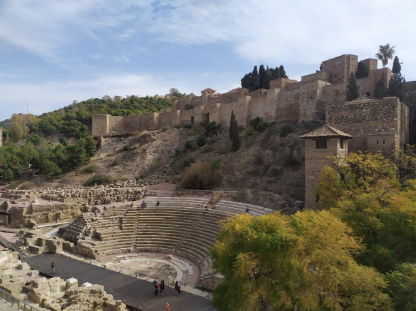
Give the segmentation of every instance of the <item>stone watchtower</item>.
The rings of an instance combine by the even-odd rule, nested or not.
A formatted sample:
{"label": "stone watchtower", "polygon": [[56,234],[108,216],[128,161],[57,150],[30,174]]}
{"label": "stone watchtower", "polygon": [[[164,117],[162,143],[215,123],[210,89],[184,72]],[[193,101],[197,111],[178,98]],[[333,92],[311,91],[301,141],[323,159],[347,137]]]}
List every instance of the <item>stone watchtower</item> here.
{"label": "stone watchtower", "polygon": [[318,207],[314,191],[319,182],[319,174],[324,166],[330,164],[330,159],[327,157],[336,157],[340,159],[345,159],[348,154],[348,140],[352,138],[352,136],[333,127],[328,125],[325,125],[299,137],[305,140],[305,208],[310,208],[314,209]]}

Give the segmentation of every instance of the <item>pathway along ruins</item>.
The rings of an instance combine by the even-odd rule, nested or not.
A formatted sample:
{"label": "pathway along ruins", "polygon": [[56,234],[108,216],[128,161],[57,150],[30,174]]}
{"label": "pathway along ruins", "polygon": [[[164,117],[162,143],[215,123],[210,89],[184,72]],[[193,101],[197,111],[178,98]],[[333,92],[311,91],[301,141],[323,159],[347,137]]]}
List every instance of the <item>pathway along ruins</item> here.
{"label": "pathway along ruins", "polygon": [[[158,311],[163,310],[167,302],[171,305],[171,311],[217,311],[217,309],[211,306],[210,300],[184,292],[179,295],[175,295],[175,289],[166,286],[164,296],[159,295],[155,298],[153,285],[151,282],[139,279],[93,265],[57,254],[43,254],[28,258],[22,261],[29,264],[32,269],[39,270],[40,273],[48,277],[60,277],[63,279],[76,278],[80,284],[87,282],[104,286],[106,292],[113,295],[115,299],[121,300],[128,306],[130,310],[151,311]],[[50,265],[52,261],[56,264],[56,274],[50,275]]]}

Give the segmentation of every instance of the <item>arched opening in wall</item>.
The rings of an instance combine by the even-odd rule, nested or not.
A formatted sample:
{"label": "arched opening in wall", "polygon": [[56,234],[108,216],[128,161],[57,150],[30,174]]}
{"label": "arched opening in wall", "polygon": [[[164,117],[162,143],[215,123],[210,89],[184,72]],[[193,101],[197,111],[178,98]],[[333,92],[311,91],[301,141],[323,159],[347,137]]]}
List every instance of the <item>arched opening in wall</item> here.
{"label": "arched opening in wall", "polygon": [[205,117],[204,122],[207,124],[210,122],[209,117],[209,113],[205,115]]}
{"label": "arched opening in wall", "polygon": [[327,149],[327,140],[316,140],[316,149]]}

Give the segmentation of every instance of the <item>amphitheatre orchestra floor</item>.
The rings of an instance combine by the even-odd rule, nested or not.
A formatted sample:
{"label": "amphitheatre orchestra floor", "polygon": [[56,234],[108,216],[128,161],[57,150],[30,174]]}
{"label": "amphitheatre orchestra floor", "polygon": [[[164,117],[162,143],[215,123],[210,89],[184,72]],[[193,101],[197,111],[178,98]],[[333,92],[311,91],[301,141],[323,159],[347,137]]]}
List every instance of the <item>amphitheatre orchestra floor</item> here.
{"label": "amphitheatre orchestra floor", "polygon": [[[96,284],[103,285],[107,293],[113,295],[115,299],[122,300],[129,306],[145,311],[163,311],[167,302],[169,303],[172,311],[213,311],[218,310],[211,306],[210,300],[182,291],[181,295],[175,295],[174,289],[166,286],[164,296],[159,295],[155,298],[153,285],[151,282],[139,279],[113,271],[57,254],[43,254],[21,260],[28,263],[32,269],[38,269],[43,275],[59,277],[65,280],[72,277],[77,279],[79,286],[83,283],[88,282],[92,284]],[[50,275],[50,267],[52,260],[55,264],[56,268],[56,274]]]}

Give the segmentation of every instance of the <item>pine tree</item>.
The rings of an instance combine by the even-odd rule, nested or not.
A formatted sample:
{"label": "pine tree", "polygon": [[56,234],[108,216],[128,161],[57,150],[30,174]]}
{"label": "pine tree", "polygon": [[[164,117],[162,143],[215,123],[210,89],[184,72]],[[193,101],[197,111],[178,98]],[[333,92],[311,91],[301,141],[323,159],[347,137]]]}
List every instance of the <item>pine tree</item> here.
{"label": "pine tree", "polygon": [[391,96],[398,97],[402,102],[403,98],[403,95],[404,79],[401,74],[401,65],[398,57],[396,56],[394,59],[393,67],[392,71],[393,71],[389,84],[388,94]]}
{"label": "pine tree", "polygon": [[369,76],[370,71],[367,65],[362,61],[361,60],[358,64],[358,67],[356,73],[356,77],[357,79],[364,78]]}
{"label": "pine tree", "polygon": [[265,74],[265,76],[263,80],[263,84],[262,88],[266,89],[270,89],[270,82],[272,79],[272,72],[271,74],[270,70],[267,70]]}
{"label": "pine tree", "polygon": [[233,126],[232,128],[233,123],[236,119],[235,120],[235,116],[232,109],[232,112],[230,120],[230,124],[229,135],[231,141],[233,137],[233,131],[232,133]]}
{"label": "pine tree", "polygon": [[356,82],[356,77],[354,73],[352,72],[351,72],[349,81],[347,87],[346,97],[346,101],[351,101],[358,98],[359,96],[359,88]]}
{"label": "pine tree", "polygon": [[256,67],[255,65],[252,74],[252,85],[250,91],[254,91],[258,89],[259,85],[259,74],[257,69],[257,65]]}
{"label": "pine tree", "polygon": [[266,69],[265,71],[264,65],[260,65],[259,70],[259,87],[257,88],[261,89],[259,88],[264,88],[264,80],[266,73]]}
{"label": "pine tree", "polygon": [[282,64],[279,68],[280,73],[280,77],[283,78],[288,78],[288,76],[287,76],[284,68]]}
{"label": "pine tree", "polygon": [[280,72],[280,71],[279,67],[276,67],[274,71],[274,73],[272,79],[272,80],[277,79],[281,77]]}
{"label": "pine tree", "polygon": [[241,87],[244,88],[251,89],[252,81],[252,73],[247,73],[249,74],[245,74],[245,75],[241,80]]}
{"label": "pine tree", "polygon": [[384,81],[384,77],[383,77],[376,83],[375,88],[374,97],[379,99],[383,99],[386,95],[386,90]]}
{"label": "pine tree", "polygon": [[232,139],[232,150],[235,151],[239,150],[240,146],[240,139],[239,135],[238,124],[236,120],[235,119],[231,125]]}
{"label": "pine tree", "polygon": [[395,56],[392,69],[393,74],[400,74],[401,72],[401,65],[398,57],[396,56]]}

